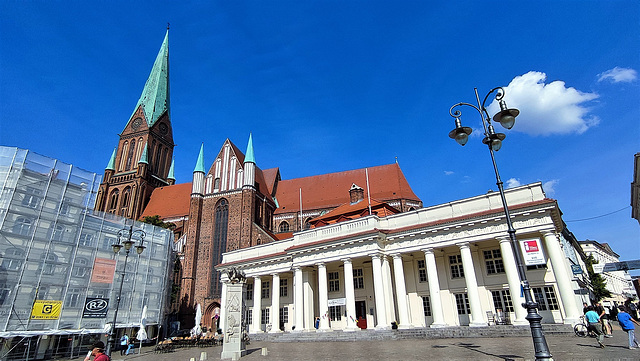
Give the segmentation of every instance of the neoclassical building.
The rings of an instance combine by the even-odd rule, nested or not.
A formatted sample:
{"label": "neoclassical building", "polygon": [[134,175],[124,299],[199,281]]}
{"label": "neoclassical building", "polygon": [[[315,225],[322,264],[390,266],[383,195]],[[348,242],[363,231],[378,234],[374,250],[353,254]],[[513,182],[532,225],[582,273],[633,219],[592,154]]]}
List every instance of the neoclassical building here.
{"label": "neoclassical building", "polygon": [[[222,262],[215,267],[222,275],[221,327],[224,331],[227,271],[234,267],[246,275],[245,319],[249,332],[315,331],[315,318],[319,317],[318,330],[389,329],[394,321],[401,328],[424,327],[442,327],[459,325],[486,326],[496,314],[505,314],[513,325],[527,324],[525,309],[519,306],[523,301],[513,250],[509,240],[501,201],[498,192],[490,192],[483,195],[382,217],[374,214],[293,233],[289,238],[223,253]],[[540,182],[507,190],[506,195],[519,242],[536,240],[544,256],[543,264],[527,267],[526,273],[544,323],[577,323],[581,314],[578,286],[572,276],[571,265],[578,262],[575,258],[575,244],[565,239],[562,234],[565,228],[557,201],[546,197]]]}

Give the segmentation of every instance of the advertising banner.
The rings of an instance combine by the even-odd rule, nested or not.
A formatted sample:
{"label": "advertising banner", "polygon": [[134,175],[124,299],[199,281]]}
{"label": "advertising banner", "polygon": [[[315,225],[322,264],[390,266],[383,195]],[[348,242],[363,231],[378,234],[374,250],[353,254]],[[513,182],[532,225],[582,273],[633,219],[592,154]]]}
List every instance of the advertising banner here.
{"label": "advertising banner", "polygon": [[529,266],[536,265],[542,265],[546,264],[546,260],[541,247],[540,239],[530,239],[526,240],[520,240],[520,244],[525,264],[525,265]]}
{"label": "advertising banner", "polygon": [[96,258],[94,264],[91,278],[91,282],[102,283],[113,283],[114,276],[116,267],[116,260],[106,259],[100,258]]}
{"label": "advertising banner", "polygon": [[106,318],[108,309],[109,299],[107,298],[93,298],[87,297],[85,303],[83,311],[83,318]]}
{"label": "advertising banner", "polygon": [[40,300],[36,300],[34,303],[31,314],[31,319],[48,320],[55,320],[59,318],[62,306],[62,301]]}

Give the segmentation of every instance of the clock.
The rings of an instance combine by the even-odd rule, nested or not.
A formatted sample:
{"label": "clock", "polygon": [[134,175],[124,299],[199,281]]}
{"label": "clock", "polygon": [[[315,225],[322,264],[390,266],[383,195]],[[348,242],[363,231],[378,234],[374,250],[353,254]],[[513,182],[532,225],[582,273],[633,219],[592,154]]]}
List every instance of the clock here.
{"label": "clock", "polygon": [[142,119],[138,117],[139,118],[134,119],[132,123],[131,124],[132,129],[137,130],[142,124]]}
{"label": "clock", "polygon": [[159,130],[162,135],[166,135],[168,132],[168,127],[165,123],[161,123],[160,125],[159,123]]}

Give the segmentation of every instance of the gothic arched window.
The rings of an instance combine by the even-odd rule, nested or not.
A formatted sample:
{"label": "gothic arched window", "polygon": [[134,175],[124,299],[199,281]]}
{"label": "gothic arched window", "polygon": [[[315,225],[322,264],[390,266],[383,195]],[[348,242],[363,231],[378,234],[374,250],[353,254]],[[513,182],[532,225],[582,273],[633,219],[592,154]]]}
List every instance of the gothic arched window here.
{"label": "gothic arched window", "polygon": [[285,232],[289,232],[290,230],[290,226],[288,222],[284,221],[279,224],[279,232],[281,233]]}
{"label": "gothic arched window", "polygon": [[119,191],[116,189],[111,193],[108,210],[109,212],[114,213],[118,205]]}
{"label": "gothic arched window", "polygon": [[128,153],[127,158],[125,169],[127,171],[131,169],[132,161],[133,161],[133,157],[135,153],[135,147],[136,143],[135,139],[131,140],[131,141]]}
{"label": "gothic arched window", "polygon": [[[222,253],[226,251],[228,220],[229,205],[226,199],[221,199],[217,204],[215,208],[215,223],[213,245],[213,251],[212,258],[213,262],[212,266],[214,266],[221,263],[222,259]],[[211,267],[213,271],[212,275],[211,296],[217,297],[221,296],[220,272],[216,271],[213,267]]]}
{"label": "gothic arched window", "polygon": [[126,140],[123,145],[122,152],[121,151],[120,161],[118,169],[119,172],[124,170],[125,165],[127,156],[129,143]]}

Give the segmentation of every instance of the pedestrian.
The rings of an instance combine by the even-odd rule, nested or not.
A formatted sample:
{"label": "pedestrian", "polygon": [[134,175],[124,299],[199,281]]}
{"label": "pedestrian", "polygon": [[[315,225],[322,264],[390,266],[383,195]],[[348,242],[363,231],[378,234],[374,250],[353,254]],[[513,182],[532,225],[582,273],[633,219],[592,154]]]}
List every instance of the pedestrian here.
{"label": "pedestrian", "polygon": [[595,311],[597,312],[600,319],[601,326],[605,337],[609,338],[612,337],[611,333],[612,333],[608,318],[609,316],[605,309],[599,301],[596,305],[596,307]]}
{"label": "pedestrian", "polygon": [[94,361],[110,361],[110,357],[104,353],[105,344],[101,341],[97,341],[92,345],[92,349],[90,354],[85,357],[84,361],[90,361],[91,356],[95,357],[94,358]]}
{"label": "pedestrian", "polygon": [[125,334],[121,337],[120,342],[120,355],[123,356],[128,347],[129,342],[129,338],[127,334]]}
{"label": "pedestrian", "polygon": [[601,349],[605,347],[604,343],[603,345],[604,336],[601,329],[600,319],[598,315],[595,311],[593,306],[588,306],[588,310],[585,316],[588,323],[588,328],[587,326],[588,331],[594,332],[597,336],[597,341]]}
{"label": "pedestrian", "polygon": [[619,306],[619,311],[617,317],[617,319],[622,329],[628,333],[629,349],[636,349],[639,345],[637,340],[635,338],[635,328],[634,323],[640,325],[640,323],[632,318],[625,310],[623,306]]}
{"label": "pedestrian", "polygon": [[135,346],[135,342],[133,340],[133,334],[131,338],[129,338],[129,341],[126,352],[126,355],[129,355],[131,351],[132,355],[133,354],[133,350]]}
{"label": "pedestrian", "polygon": [[585,302],[583,302],[583,314],[587,314],[586,313],[588,310],[588,304]]}

